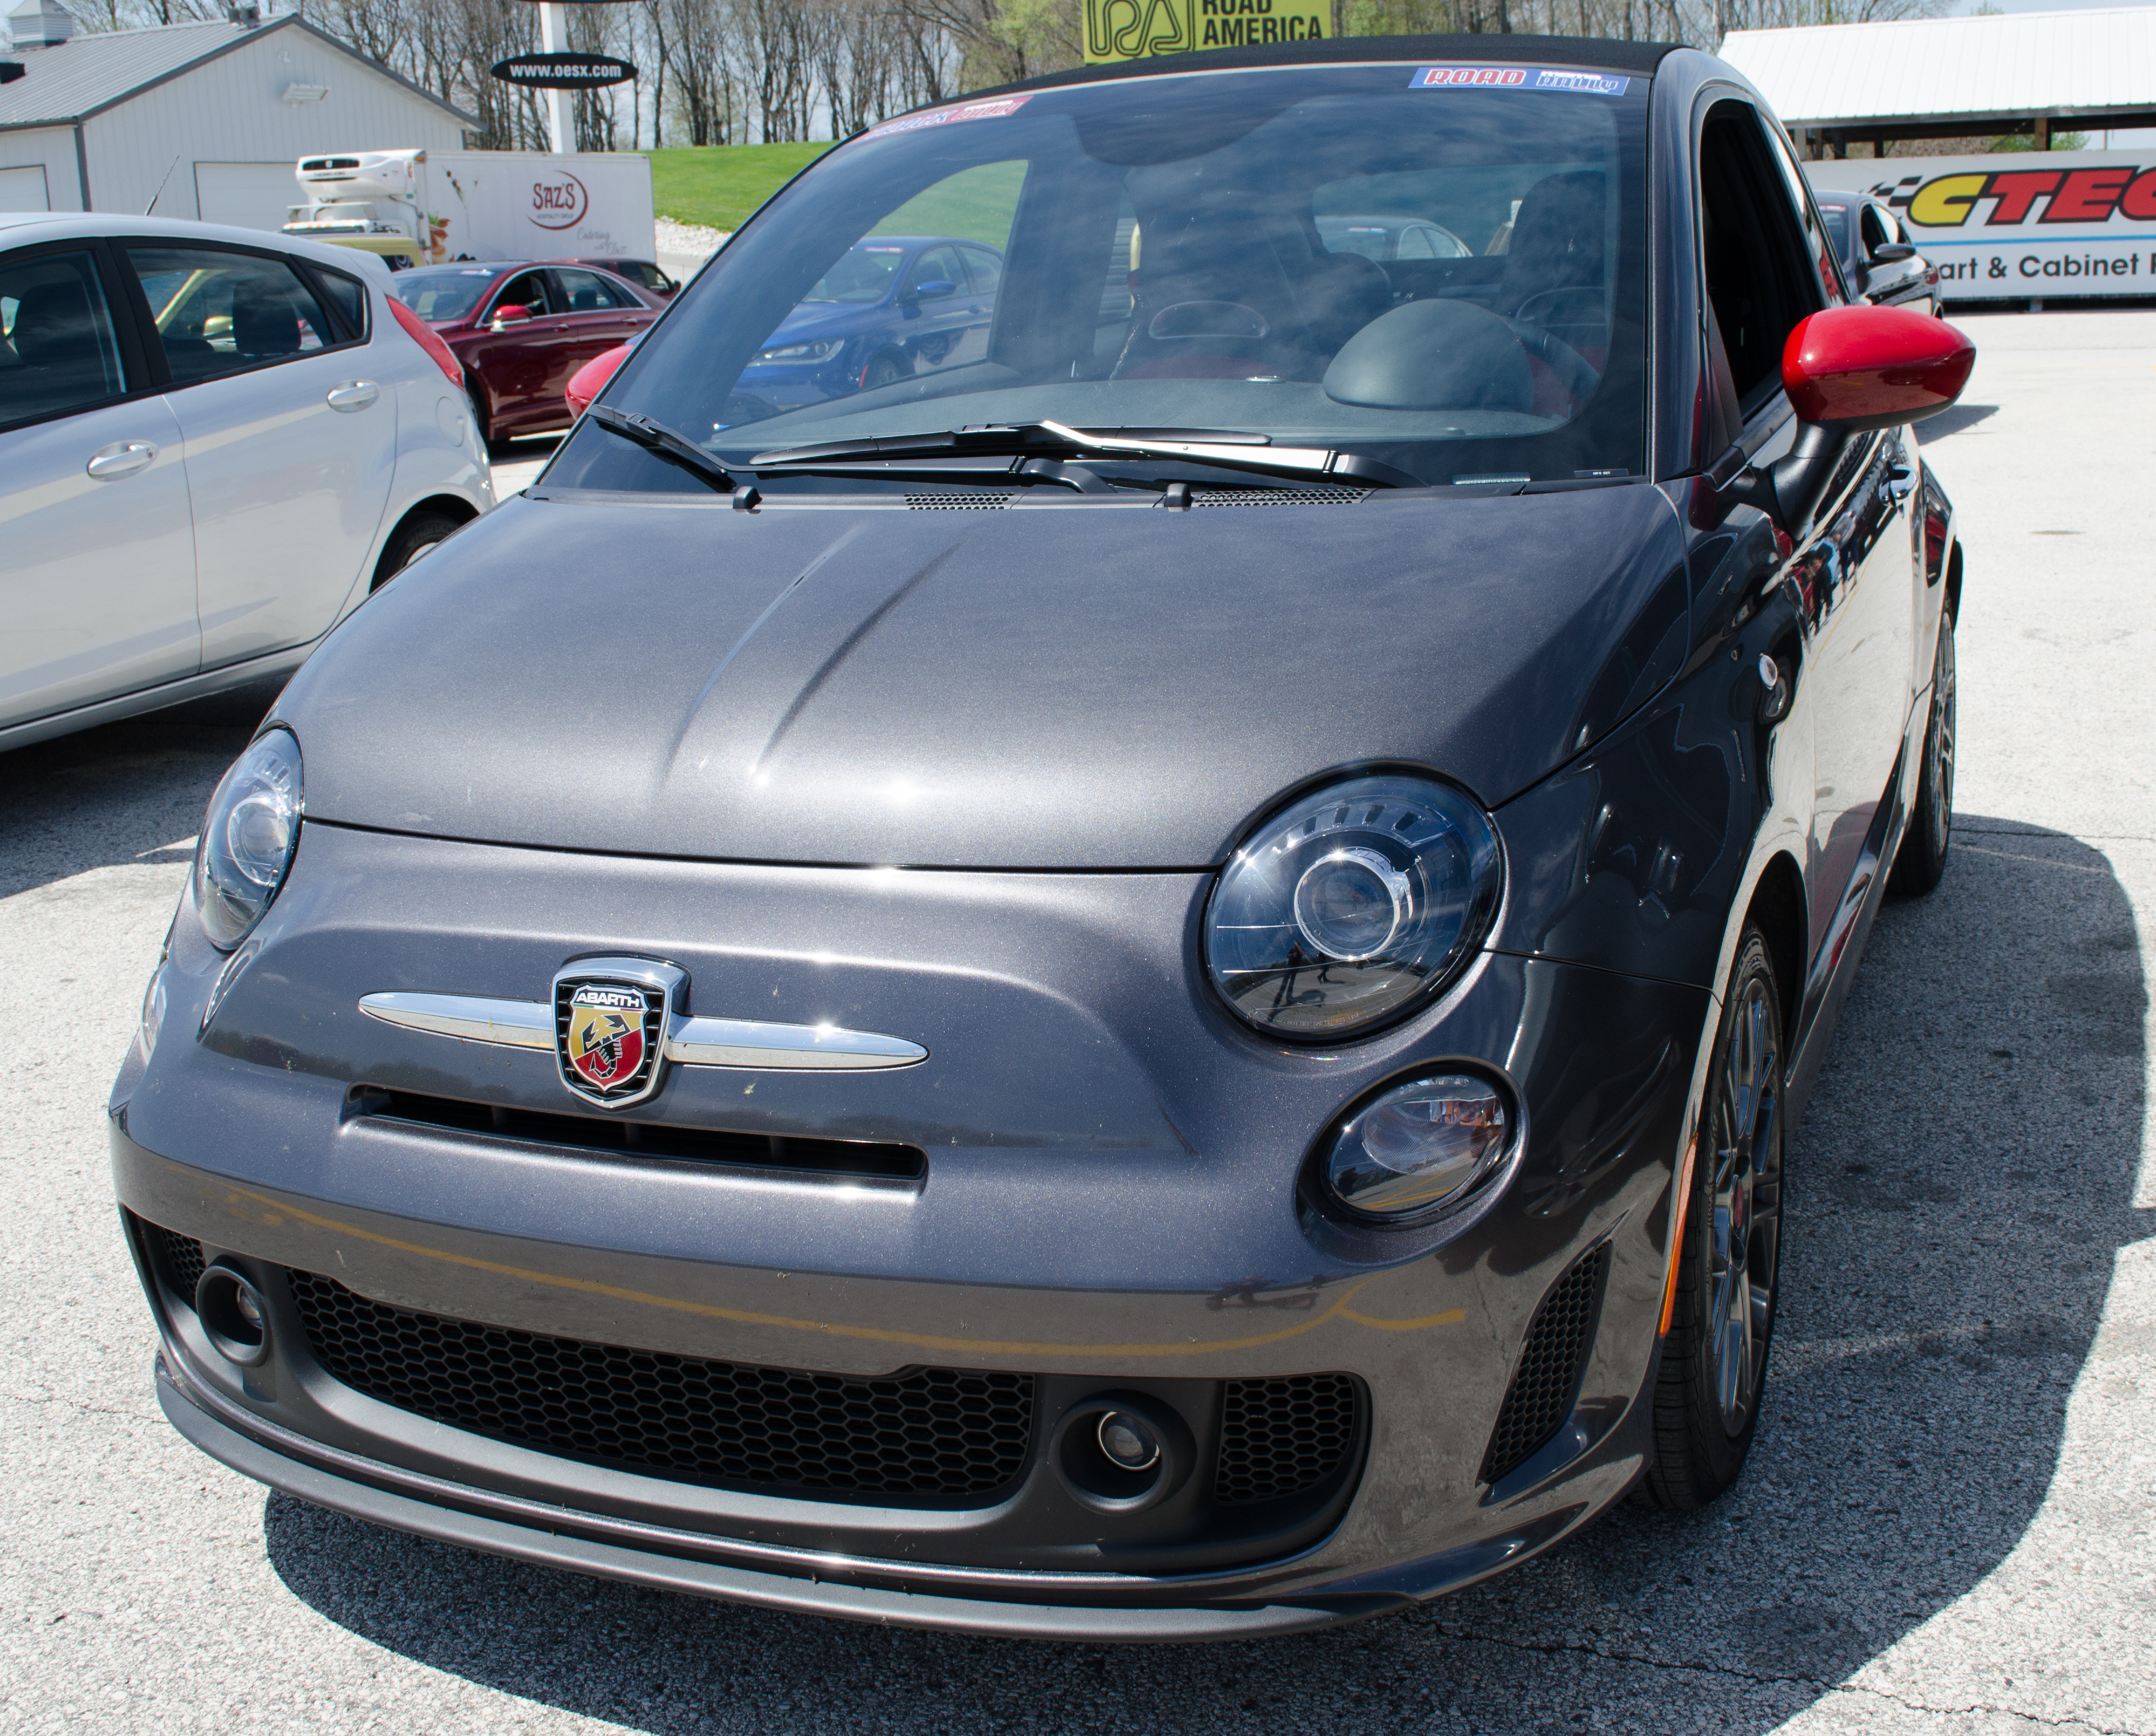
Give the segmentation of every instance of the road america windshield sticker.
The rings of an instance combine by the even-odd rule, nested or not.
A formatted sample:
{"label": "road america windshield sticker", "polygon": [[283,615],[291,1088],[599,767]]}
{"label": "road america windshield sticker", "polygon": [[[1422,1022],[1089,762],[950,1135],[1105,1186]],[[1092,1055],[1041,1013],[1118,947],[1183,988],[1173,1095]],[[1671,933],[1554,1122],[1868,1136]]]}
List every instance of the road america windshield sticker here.
{"label": "road america windshield sticker", "polygon": [[1023,95],[963,104],[892,120],[870,129],[865,136],[873,138],[963,121],[1007,117],[1030,100],[1031,92]]}
{"label": "road america windshield sticker", "polygon": [[1551,90],[1614,96],[1623,95],[1629,86],[1630,78],[1584,71],[1493,66],[1419,67],[1410,79],[1410,88],[1455,88],[1464,87]]}

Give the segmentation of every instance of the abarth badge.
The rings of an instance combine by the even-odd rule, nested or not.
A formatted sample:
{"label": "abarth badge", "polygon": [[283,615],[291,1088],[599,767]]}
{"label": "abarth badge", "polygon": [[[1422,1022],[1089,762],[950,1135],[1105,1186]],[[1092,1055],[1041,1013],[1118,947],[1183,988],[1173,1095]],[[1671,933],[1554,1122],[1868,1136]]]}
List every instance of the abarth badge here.
{"label": "abarth badge", "polygon": [[572,1094],[601,1107],[617,1108],[645,1101],[660,1088],[675,994],[685,976],[676,968],[641,959],[608,958],[579,961],[558,972],[554,980],[555,1047],[562,1079]]}

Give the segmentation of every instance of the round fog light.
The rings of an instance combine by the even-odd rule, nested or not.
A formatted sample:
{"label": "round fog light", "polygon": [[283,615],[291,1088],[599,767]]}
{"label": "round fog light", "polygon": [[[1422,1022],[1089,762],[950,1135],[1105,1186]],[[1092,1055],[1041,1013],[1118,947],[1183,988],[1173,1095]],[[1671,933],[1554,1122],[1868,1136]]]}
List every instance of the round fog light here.
{"label": "round fog light", "polygon": [[1362,1108],[1342,1127],[1327,1158],[1326,1182],[1335,1199],[1356,1215],[1387,1220],[1403,1220],[1436,1213],[1460,1201],[1503,1160],[1511,1135],[1511,1119],[1506,1098],[1496,1085],[1468,1074],[1449,1074],[1394,1087]]}
{"label": "round fog light", "polygon": [[210,1265],[198,1281],[195,1299],[197,1317],[214,1348],[228,1360],[243,1367],[257,1367],[267,1360],[271,1348],[267,1312],[259,1292],[240,1272],[223,1264]]}
{"label": "round fog light", "polygon": [[1096,1434],[1103,1455],[1119,1469],[1137,1473],[1152,1468],[1159,1460],[1162,1450],[1158,1436],[1143,1420],[1129,1412],[1118,1410],[1101,1415]]}

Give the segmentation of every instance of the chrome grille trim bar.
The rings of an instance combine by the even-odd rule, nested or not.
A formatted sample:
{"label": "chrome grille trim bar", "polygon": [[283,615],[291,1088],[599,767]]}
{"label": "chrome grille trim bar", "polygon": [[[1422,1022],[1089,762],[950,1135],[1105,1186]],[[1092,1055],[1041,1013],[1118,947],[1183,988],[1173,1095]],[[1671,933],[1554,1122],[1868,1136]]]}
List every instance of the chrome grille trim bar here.
{"label": "chrome grille trim bar", "polygon": [[[900,1038],[826,1025],[804,1025],[675,1014],[664,1046],[666,1059],[684,1066],[780,1071],[871,1071],[914,1066],[928,1057],[925,1047]],[[470,1041],[552,1050],[556,1040],[553,1009],[546,1003],[396,991],[362,996],[358,1010],[382,1022]]]}

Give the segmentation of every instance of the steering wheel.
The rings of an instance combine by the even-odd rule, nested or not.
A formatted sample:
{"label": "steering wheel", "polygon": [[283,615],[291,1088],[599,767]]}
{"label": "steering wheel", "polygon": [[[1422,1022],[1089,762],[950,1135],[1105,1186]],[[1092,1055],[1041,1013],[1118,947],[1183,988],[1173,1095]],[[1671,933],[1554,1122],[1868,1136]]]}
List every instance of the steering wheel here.
{"label": "steering wheel", "polygon": [[1514,336],[1529,353],[1543,362],[1576,401],[1584,403],[1599,387],[1602,376],[1585,358],[1548,329],[1512,317],[1504,321]]}

